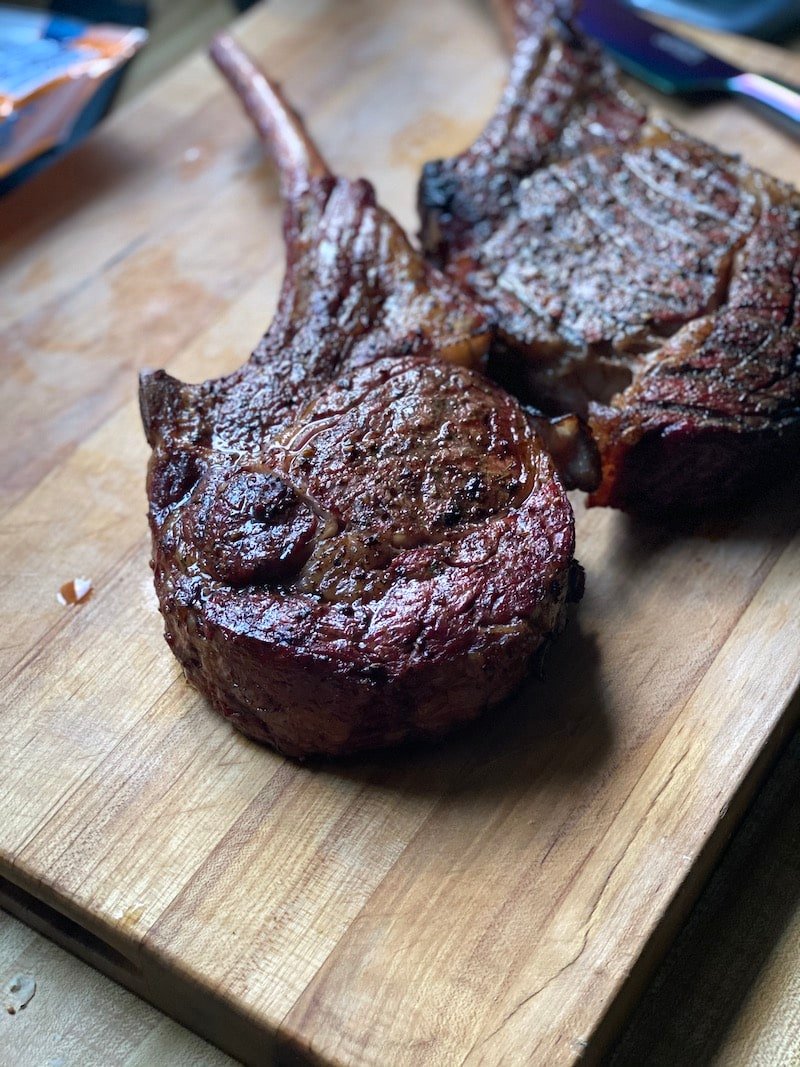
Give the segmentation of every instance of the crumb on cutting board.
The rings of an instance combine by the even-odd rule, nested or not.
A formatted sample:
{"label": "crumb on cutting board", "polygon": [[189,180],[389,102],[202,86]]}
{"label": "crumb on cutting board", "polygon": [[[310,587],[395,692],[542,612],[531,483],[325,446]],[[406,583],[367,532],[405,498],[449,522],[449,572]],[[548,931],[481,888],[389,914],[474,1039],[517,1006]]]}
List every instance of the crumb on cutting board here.
{"label": "crumb on cutting board", "polygon": [[57,595],[57,600],[61,605],[66,606],[81,603],[89,597],[93,589],[93,583],[90,578],[76,577],[62,585]]}
{"label": "crumb on cutting board", "polygon": [[24,974],[19,974],[12,977],[3,989],[3,1001],[6,1012],[10,1015],[15,1015],[29,1004],[36,992],[36,981],[32,975]]}

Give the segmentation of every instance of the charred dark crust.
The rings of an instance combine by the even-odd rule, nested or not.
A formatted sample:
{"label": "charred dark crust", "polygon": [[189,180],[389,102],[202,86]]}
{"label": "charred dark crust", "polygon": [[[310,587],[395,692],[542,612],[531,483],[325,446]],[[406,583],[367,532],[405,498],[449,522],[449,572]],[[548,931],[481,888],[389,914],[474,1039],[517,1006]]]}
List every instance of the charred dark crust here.
{"label": "charred dark crust", "polygon": [[141,371],[139,377],[139,407],[147,441],[151,447],[155,447],[162,435],[164,428],[170,425],[175,407],[179,402],[181,386],[180,382],[161,369],[153,372]]}
{"label": "charred dark crust", "polygon": [[[441,733],[503,699],[520,681],[537,649],[563,627],[566,602],[578,595],[572,512],[539,440],[514,402],[475,374],[424,358],[385,359],[339,376],[275,435],[264,453],[245,459],[241,439],[236,454],[177,444],[166,432],[152,455],[149,480],[156,585],[169,643],[190,678],[237,727],[291,755],[336,754],[395,743],[410,736]],[[407,407],[417,436],[412,438],[398,423]],[[188,414],[173,411],[178,427],[188,422]],[[387,426],[398,426],[397,437],[387,436]]]}
{"label": "charred dark crust", "polygon": [[423,171],[419,192],[423,245],[430,256],[495,315],[499,337],[489,361],[490,374],[550,415],[573,411],[587,416],[602,455],[602,478],[588,502],[637,511],[702,510],[738,493],[746,480],[786,448],[800,422],[798,288],[800,249],[800,198],[795,190],[665,125],[648,122],[646,112],[621,89],[614,66],[575,30],[573,5],[516,0],[517,44],[503,101],[481,137],[459,157],[430,164]]}
{"label": "charred dark crust", "polygon": [[518,404],[472,368],[483,359],[489,336],[488,320],[475,301],[423,260],[394,221],[378,208],[370,184],[334,179],[327,171],[276,87],[264,79],[253,85],[251,65],[229,38],[214,51],[284,170],[288,266],[275,320],[246,365],[224,379],[186,386],[160,371],[143,377],[140,389],[142,417],[152,452],[148,477],[154,577],[167,640],[189,679],[237,729],[296,758],[382,747],[416,736],[439,735],[504,699],[521,681],[533,656],[564,625],[567,597],[575,595],[573,515],[549,455]]}

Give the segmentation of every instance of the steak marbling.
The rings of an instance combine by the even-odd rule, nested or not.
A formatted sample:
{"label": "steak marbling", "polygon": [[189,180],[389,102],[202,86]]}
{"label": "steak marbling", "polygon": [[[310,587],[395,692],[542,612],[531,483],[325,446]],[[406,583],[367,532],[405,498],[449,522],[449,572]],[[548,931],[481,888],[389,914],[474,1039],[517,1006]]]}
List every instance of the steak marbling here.
{"label": "steak marbling", "polygon": [[168,641],[191,682],[240,730],[290,755],[339,754],[446,731],[508,695],[522,679],[531,658],[563,624],[566,601],[580,594],[581,571],[573,561],[574,535],[571,508],[543,444],[519,404],[465,364],[476,363],[488,344],[487,323],[472,301],[414,252],[397,224],[376,205],[370,184],[334,178],[281,95],[230,38],[219,38],[211,53],[240,95],[281,169],[288,265],[275,320],[247,363],[228,377],[198,385],[183,384],[163,372],[142,375],[140,397],[147,438],[153,449],[148,478],[155,581]]}

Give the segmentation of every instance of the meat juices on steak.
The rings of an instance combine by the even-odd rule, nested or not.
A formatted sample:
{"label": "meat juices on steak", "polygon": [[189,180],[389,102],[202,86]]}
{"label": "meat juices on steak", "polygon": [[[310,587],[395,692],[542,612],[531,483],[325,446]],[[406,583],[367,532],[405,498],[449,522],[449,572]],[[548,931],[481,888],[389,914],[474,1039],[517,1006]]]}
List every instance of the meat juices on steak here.
{"label": "meat juices on steak", "polygon": [[246,365],[227,377],[197,385],[185,385],[161,371],[141,376],[142,417],[152,452],[148,477],[155,583],[169,643],[192,683],[243,732],[290,755],[341,754],[443,732],[506,697],[521,681],[532,656],[563,626],[566,601],[580,597],[580,568],[574,562],[573,512],[549,456],[519,404],[466,365],[478,361],[488,342],[487,323],[468,298],[414,252],[397,224],[376,205],[371,185],[333,177],[284,99],[230,38],[220,38],[211,53],[238,92],[281,168],[288,266],[275,320]]}
{"label": "meat juices on steak", "polygon": [[800,266],[800,196],[790,187],[661,122],[649,120],[645,110],[621,88],[614,64],[574,28],[574,2],[519,0],[514,6],[517,36],[508,84],[496,113],[474,144],[459,157],[426,165],[419,188],[423,246],[430,260],[472,291],[497,318],[501,344],[491,372],[544,410],[586,413],[601,452],[602,482],[588,503],[651,513],[697,511],[731,497],[743,480],[795,447],[800,426],[800,317],[797,313]]}

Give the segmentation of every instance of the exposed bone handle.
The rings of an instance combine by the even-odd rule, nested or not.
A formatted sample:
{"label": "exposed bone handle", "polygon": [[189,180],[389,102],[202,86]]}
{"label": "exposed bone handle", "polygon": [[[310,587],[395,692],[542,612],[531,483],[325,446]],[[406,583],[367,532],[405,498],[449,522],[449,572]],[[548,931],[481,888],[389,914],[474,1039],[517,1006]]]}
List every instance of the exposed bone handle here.
{"label": "exposed bone handle", "polygon": [[310,179],[330,175],[330,170],[301,120],[288,103],[278,85],[267,77],[242,47],[229,34],[220,34],[213,40],[210,50],[211,57],[237,94],[264,142],[273,155],[280,170],[284,195],[289,194],[299,186],[307,184]]}

